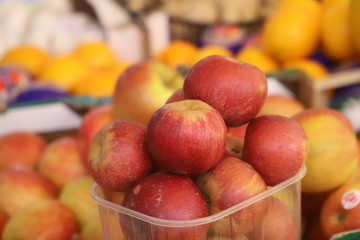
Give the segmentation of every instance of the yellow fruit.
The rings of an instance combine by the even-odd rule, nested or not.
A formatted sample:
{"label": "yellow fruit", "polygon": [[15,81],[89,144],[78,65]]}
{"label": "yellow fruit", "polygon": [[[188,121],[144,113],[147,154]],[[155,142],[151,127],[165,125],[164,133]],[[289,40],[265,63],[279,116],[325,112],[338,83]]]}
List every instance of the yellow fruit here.
{"label": "yellow fruit", "polygon": [[48,62],[49,58],[48,54],[45,50],[35,46],[27,45],[21,45],[10,49],[5,53],[0,62],[0,65],[4,66],[5,65],[12,65],[21,67],[28,71],[35,77],[37,77],[44,66]]}
{"label": "yellow fruit", "polygon": [[262,49],[260,47],[252,46],[247,46],[243,48],[235,55],[235,58],[253,65],[257,67],[263,71],[265,73],[269,73],[274,72],[278,70],[278,63]]}
{"label": "yellow fruit", "polygon": [[198,47],[194,44],[186,41],[180,40],[175,40],[170,43],[168,47],[157,56],[156,57],[158,60],[173,68],[178,66],[181,65],[190,65],[193,63],[193,59],[197,52]]}
{"label": "yellow fruit", "polygon": [[85,95],[90,96],[95,98],[100,97],[108,97],[112,95],[117,81],[120,75],[131,63],[125,62],[119,62],[117,65],[110,69],[99,69],[92,72],[86,77],[77,82],[73,90],[73,94],[78,95]]}
{"label": "yellow fruit", "polygon": [[360,1],[358,0],[351,0],[350,3],[349,19],[350,19],[349,23],[350,27],[350,30],[352,34],[352,38],[354,46],[358,54],[360,54],[360,9]]}
{"label": "yellow fruit", "polygon": [[206,57],[212,55],[221,55],[229,57],[233,57],[233,53],[228,49],[225,47],[218,45],[207,45],[200,48],[199,48],[197,53],[194,57],[193,60],[193,64]]}
{"label": "yellow fruit", "polygon": [[89,74],[90,70],[89,66],[77,58],[71,55],[62,55],[52,58],[44,68],[39,77],[39,81],[51,83],[55,85],[63,88],[66,90],[71,91],[74,86],[79,80],[83,78]]}
{"label": "yellow fruit", "polygon": [[90,67],[95,68],[104,68],[111,67],[117,60],[116,54],[115,54],[113,50],[108,43],[101,41],[95,41],[91,42],[87,42],[80,45],[75,49],[73,53],[74,55],[82,60],[90,66]]}
{"label": "yellow fruit", "polygon": [[312,6],[308,11],[304,6],[296,7],[295,6],[289,7],[280,7],[272,16],[268,18],[264,24],[262,40],[263,45],[266,52],[279,61],[286,61],[309,56],[317,47],[320,39],[320,22],[322,10],[320,3],[315,0],[303,0],[310,3],[308,4]]}
{"label": "yellow fruit", "polygon": [[336,61],[343,61],[351,59],[355,56],[356,51],[351,35],[351,30],[349,22],[350,0],[346,0],[336,1],[332,0],[330,1],[324,2],[324,9],[321,24],[321,44],[324,52],[327,56],[329,58]]}
{"label": "yellow fruit", "polygon": [[282,67],[283,69],[290,70],[296,70],[301,71],[306,74],[312,79],[316,81],[324,79],[328,74],[328,70],[319,62],[311,59],[307,59],[306,58],[302,59],[298,59],[289,61],[284,63]]}

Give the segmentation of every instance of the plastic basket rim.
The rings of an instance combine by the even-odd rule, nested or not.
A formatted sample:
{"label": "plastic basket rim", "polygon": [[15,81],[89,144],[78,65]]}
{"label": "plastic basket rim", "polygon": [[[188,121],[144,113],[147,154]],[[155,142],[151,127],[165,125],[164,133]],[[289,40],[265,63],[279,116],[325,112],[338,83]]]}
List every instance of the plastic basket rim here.
{"label": "plastic basket rim", "polygon": [[300,184],[300,180],[304,177],[307,171],[305,164],[303,164],[298,173],[284,181],[270,188],[265,191],[250,198],[235,205],[220,212],[208,216],[195,219],[187,220],[174,220],[162,219],[150,216],[122,206],[102,198],[98,195],[96,191],[98,187],[101,187],[96,183],[93,184],[91,192],[91,196],[96,203],[101,206],[129,216],[154,225],[166,227],[192,227],[211,223],[223,218],[246,207],[259,201],[275,193],[280,191],[293,184],[298,183]]}

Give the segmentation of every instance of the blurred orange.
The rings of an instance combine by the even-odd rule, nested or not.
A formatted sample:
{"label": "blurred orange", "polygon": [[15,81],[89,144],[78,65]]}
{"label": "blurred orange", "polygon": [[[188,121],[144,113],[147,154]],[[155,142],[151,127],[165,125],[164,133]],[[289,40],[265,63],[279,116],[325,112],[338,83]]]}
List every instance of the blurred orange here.
{"label": "blurred orange", "polygon": [[108,43],[107,43],[103,41],[94,41],[90,42],[86,42],[81,44],[76,48],[74,49],[73,54],[77,57],[79,58],[91,67],[94,68],[104,68],[111,67],[117,60],[116,54],[115,53]]}
{"label": "blurred orange", "polygon": [[283,64],[282,68],[286,70],[296,70],[301,71],[306,74],[312,79],[316,81],[322,80],[329,74],[327,68],[319,62],[311,59],[303,58],[304,59],[299,59],[288,61]]}
{"label": "blurred orange", "polygon": [[72,89],[78,81],[86,76],[90,73],[90,67],[86,64],[74,56],[70,55],[60,55],[51,59],[41,72],[39,76],[39,81],[50,83],[63,88],[68,91],[71,91]]}
{"label": "blurred orange", "polygon": [[193,64],[193,59],[196,54],[198,49],[196,45],[190,42],[182,40],[174,40],[161,52],[156,56],[156,59],[164,63],[170,67],[174,68],[180,65],[189,65]]}
{"label": "blurred orange", "polygon": [[246,62],[255,66],[262,70],[265,73],[269,73],[274,72],[278,70],[278,63],[268,54],[261,48],[256,46],[254,46],[248,45],[250,46],[246,46],[239,51],[234,57],[244,62]]}
{"label": "blurred orange", "polygon": [[0,61],[0,65],[4,66],[5,65],[9,65],[18,66],[23,68],[28,71],[36,78],[39,74],[49,59],[49,55],[45,50],[35,46],[27,45],[20,45],[15,47],[8,50],[4,55]]}
{"label": "blurred orange", "polygon": [[197,53],[194,57],[193,60],[193,64],[194,64],[204,58],[211,55],[221,55],[229,57],[233,57],[233,53],[230,50],[223,46],[219,45],[206,45],[198,49]]}

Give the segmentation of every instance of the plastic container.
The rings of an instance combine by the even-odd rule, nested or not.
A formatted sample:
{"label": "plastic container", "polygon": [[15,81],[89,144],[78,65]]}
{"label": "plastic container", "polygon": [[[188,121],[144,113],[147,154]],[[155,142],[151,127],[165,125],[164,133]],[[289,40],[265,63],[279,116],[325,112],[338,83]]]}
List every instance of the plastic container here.
{"label": "plastic container", "polygon": [[[304,165],[299,172],[291,178],[249,199],[220,212],[207,217],[184,221],[166,220],[152,217],[123,207],[115,203],[116,199],[112,201],[107,200],[111,194],[105,193],[102,188],[95,184],[92,190],[92,197],[98,204],[103,230],[104,240],[150,240],[154,239],[189,240],[219,240],[228,239],[251,240],[274,239],[273,234],[277,235],[286,233],[288,230],[292,232],[290,235],[294,236],[291,240],[301,240],[301,180],[307,171]],[[266,206],[266,212],[261,210]],[[268,209],[274,209],[279,211],[271,211]],[[272,212],[271,216],[265,215]],[[278,207],[279,202],[282,207]],[[285,239],[290,240],[287,236]]]}

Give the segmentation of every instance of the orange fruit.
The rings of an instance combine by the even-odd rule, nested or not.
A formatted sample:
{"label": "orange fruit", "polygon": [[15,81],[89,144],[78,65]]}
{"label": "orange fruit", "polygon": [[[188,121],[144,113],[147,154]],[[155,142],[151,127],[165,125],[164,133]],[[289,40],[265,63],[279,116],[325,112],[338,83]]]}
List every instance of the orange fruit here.
{"label": "orange fruit", "polygon": [[156,56],[156,59],[164,63],[170,67],[174,68],[180,65],[190,65],[193,63],[193,59],[196,54],[198,49],[196,45],[190,42],[182,40],[174,40],[161,52]]}
{"label": "orange fruit", "polygon": [[321,42],[322,48],[326,56],[331,59],[337,61],[345,61],[353,58],[356,54],[355,45],[352,38],[352,34],[349,20],[350,18],[350,0],[332,0],[330,1],[325,1],[321,24]]}
{"label": "orange fruit", "polygon": [[35,77],[37,77],[42,69],[49,60],[49,56],[47,52],[43,49],[35,46],[27,45],[20,45],[15,47],[8,50],[4,55],[0,61],[0,65],[4,66],[5,65],[10,65],[17,66],[23,68],[31,73]]}
{"label": "orange fruit", "polygon": [[360,23],[359,25],[360,19],[360,1],[358,0],[351,0],[350,5],[349,20],[350,18],[350,27],[352,34],[352,39],[358,54],[360,54]]}
{"label": "orange fruit", "polygon": [[[279,61],[287,61],[293,59],[307,57],[315,50],[319,43],[320,39],[320,23],[322,11],[322,5],[317,0],[284,0],[284,5],[280,5],[273,15],[267,19],[263,26],[262,43],[266,52]],[[286,7],[285,3],[290,1],[293,3]],[[309,6],[309,10],[304,6]],[[298,7],[294,6],[297,2]]]}
{"label": "orange fruit", "polygon": [[284,63],[282,67],[283,69],[290,70],[296,70],[301,71],[306,74],[312,79],[316,81],[323,80],[329,73],[325,66],[320,63],[320,62],[310,59],[298,59],[296,60],[292,60]]}
{"label": "orange fruit", "polygon": [[89,74],[90,70],[89,66],[74,56],[70,55],[60,55],[51,59],[41,72],[39,76],[39,81],[51,83],[59,87],[61,87],[70,92],[76,83],[76,82],[83,78]]}
{"label": "orange fruit", "polygon": [[117,81],[122,72],[131,64],[127,62],[118,62],[113,68],[109,69],[99,69],[92,72],[86,77],[77,82],[74,88],[72,93],[76,95],[85,95],[90,96],[95,98],[102,97],[108,97],[112,95]]}
{"label": "orange fruit", "polygon": [[212,55],[221,55],[229,57],[233,57],[233,53],[230,50],[223,46],[217,45],[206,45],[200,48],[199,48],[196,54],[193,59],[193,64],[206,57]]}
{"label": "orange fruit", "polygon": [[278,68],[278,63],[268,54],[262,48],[255,46],[254,46],[248,45],[250,46],[246,46],[239,51],[235,56],[235,58],[253,65],[257,67],[263,71],[265,73],[269,73],[274,72],[279,69]]}
{"label": "orange fruit", "polygon": [[81,44],[76,48],[74,49],[73,54],[77,57],[79,58],[91,67],[94,68],[104,68],[112,66],[117,60],[116,54],[115,53],[108,43],[107,43],[103,41],[94,41],[90,42],[86,42]]}

